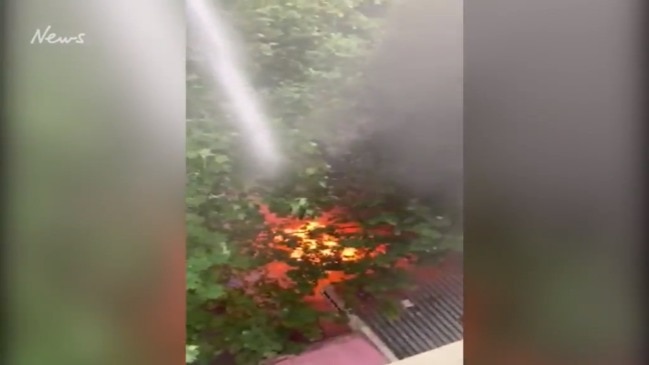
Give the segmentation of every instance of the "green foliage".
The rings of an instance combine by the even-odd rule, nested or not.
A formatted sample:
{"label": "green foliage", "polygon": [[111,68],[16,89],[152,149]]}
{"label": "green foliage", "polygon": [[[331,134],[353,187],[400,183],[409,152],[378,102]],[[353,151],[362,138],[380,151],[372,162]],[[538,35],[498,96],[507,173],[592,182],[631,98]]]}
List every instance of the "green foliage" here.
{"label": "green foliage", "polygon": [[[198,347],[192,350],[191,357],[200,363],[224,352],[232,354],[241,365],[255,364],[278,355],[299,352],[308,341],[320,338],[319,321],[326,316],[304,303],[304,297],[313,293],[316,283],[330,270],[342,271],[354,277],[340,285],[346,300],[353,302],[360,291],[379,296],[404,284],[403,275],[394,267],[398,261],[423,255],[435,256],[448,239],[442,233],[450,223],[434,216],[430,210],[393,188],[372,177],[372,165],[345,171],[343,179],[323,154],[320,146],[312,140],[309,118],[329,110],[348,107],[352,101],[343,97],[343,92],[362,80],[361,69],[380,31],[380,21],[368,15],[386,6],[378,0],[229,0],[223,5],[231,22],[241,34],[253,83],[273,116],[274,129],[290,164],[273,182],[250,181],[243,169],[246,165],[243,136],[235,129],[217,95],[209,89],[192,62],[188,62],[187,175],[186,205],[187,249],[187,342]],[[324,256],[320,250],[305,250],[303,260],[296,260],[272,245],[272,238],[280,234],[281,227],[268,224],[260,212],[261,203],[280,217],[306,218],[317,217],[334,207],[341,211],[337,218],[342,222],[358,222],[361,229],[345,233],[326,227],[311,233],[313,239],[323,241],[325,234],[335,237],[341,245],[333,250],[337,255]],[[290,286],[264,275],[267,264],[274,261],[288,262],[294,269],[288,273]],[[341,261],[341,247],[353,247],[370,252],[383,249],[383,254],[352,261]],[[299,243],[287,236],[283,245],[296,247]],[[334,134],[337,125],[333,122],[325,128]],[[389,227],[388,234],[376,232]]]}
{"label": "green foliage", "polygon": [[186,364],[190,364],[196,361],[198,357],[199,353],[199,348],[195,345],[186,345]]}

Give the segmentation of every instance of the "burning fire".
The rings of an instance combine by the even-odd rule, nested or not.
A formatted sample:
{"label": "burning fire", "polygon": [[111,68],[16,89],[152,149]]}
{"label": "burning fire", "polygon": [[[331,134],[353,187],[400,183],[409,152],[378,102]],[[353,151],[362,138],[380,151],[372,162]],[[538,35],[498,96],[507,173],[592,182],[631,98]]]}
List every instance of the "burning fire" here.
{"label": "burning fire", "polygon": [[[326,226],[320,222],[316,221],[310,221],[296,229],[285,229],[284,233],[292,236],[298,238],[300,246],[292,250],[290,257],[294,259],[301,260],[304,256],[306,251],[310,252],[317,251],[319,256],[326,257],[330,257],[334,256],[337,250],[339,243],[336,238],[330,235],[324,234],[318,239],[311,238],[311,232],[317,229],[325,228]],[[340,253],[341,261],[353,261],[360,259],[360,254],[357,249],[349,247],[343,247]]]}
{"label": "burning fire", "polygon": [[[261,211],[267,223],[274,227],[279,234],[274,237],[271,244],[277,249],[287,252],[290,258],[297,260],[307,260],[313,263],[319,264],[323,258],[338,258],[344,262],[352,262],[360,260],[366,257],[374,257],[385,252],[386,247],[382,245],[371,250],[343,246],[338,238],[326,233],[320,232],[323,228],[334,226],[337,233],[352,235],[361,231],[360,224],[349,222],[343,225],[334,223],[337,211],[330,211],[314,219],[304,220],[293,218],[281,218],[272,213],[267,206],[261,205]],[[327,270],[327,277],[319,280],[313,291],[313,296],[306,298],[310,300],[322,300],[322,290],[331,284],[347,280],[353,276],[340,271]],[[276,279],[288,286],[291,285],[286,273],[293,269],[289,263],[281,261],[273,261],[266,266],[266,273],[269,278]],[[294,238],[298,246],[288,247],[287,242],[289,238]]]}
{"label": "burning fire", "polygon": [[[316,219],[310,220],[303,220],[292,218],[279,218],[269,210],[267,206],[261,205],[261,212],[264,216],[266,222],[274,226],[282,232],[273,239],[275,246],[279,249],[290,251],[289,257],[296,260],[308,259],[313,262],[319,262],[319,258],[339,256],[342,261],[347,262],[359,260],[363,257],[363,251],[350,247],[341,247],[339,239],[329,234],[323,233],[314,234],[314,231],[323,229],[330,225],[332,218],[335,212],[326,213]],[[336,231],[342,233],[352,233],[356,232],[361,228],[356,225],[352,224],[342,228],[337,226]],[[290,248],[286,246],[287,236],[296,239],[298,246]]]}

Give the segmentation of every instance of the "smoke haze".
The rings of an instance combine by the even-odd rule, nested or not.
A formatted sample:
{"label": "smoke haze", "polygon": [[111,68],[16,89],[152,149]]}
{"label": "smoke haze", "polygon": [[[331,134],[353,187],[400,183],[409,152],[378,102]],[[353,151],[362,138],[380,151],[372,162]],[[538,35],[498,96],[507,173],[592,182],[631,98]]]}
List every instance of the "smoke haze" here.
{"label": "smoke haze", "polygon": [[380,168],[385,177],[402,185],[417,194],[441,199],[457,208],[461,207],[462,187],[463,56],[463,1],[445,0],[409,0],[396,5],[388,15],[386,33],[381,45],[372,59],[366,73],[367,79],[362,104],[367,122],[362,142],[355,142],[378,150],[381,156]]}

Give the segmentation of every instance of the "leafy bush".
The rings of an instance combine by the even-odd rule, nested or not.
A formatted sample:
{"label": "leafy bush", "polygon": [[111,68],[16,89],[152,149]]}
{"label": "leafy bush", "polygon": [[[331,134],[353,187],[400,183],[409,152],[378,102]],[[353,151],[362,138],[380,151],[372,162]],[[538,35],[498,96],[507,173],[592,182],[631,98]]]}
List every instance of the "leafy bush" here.
{"label": "leafy bush", "polygon": [[[245,171],[246,159],[244,137],[234,128],[224,107],[190,59],[188,66],[187,174],[186,210],[187,244],[187,342],[198,346],[187,355],[205,362],[220,353],[232,354],[240,365],[255,364],[278,355],[299,352],[305,343],[320,336],[319,322],[325,315],[305,304],[304,297],[312,294],[317,283],[331,270],[342,271],[351,278],[340,285],[347,301],[353,301],[359,291],[377,294],[392,290],[404,283],[395,267],[397,261],[439,252],[447,221],[436,217],[426,207],[372,176],[375,166],[364,162],[362,153],[339,160],[328,157],[319,143],[314,142],[313,119],[327,111],[350,107],[353,100],[343,97],[343,91],[362,81],[361,70],[380,30],[380,21],[368,15],[387,6],[378,0],[230,0],[223,5],[232,23],[242,35],[252,80],[274,118],[272,123],[290,163],[274,181],[251,181]],[[291,257],[290,251],[279,249],[275,237],[285,235],[282,247],[296,247],[298,238],[286,235],[280,223],[268,221],[261,208],[266,207],[277,216],[304,219],[314,219],[335,208],[337,221],[355,223],[359,227],[350,231],[334,230],[331,225],[310,233],[316,241],[333,236],[340,244],[336,255],[323,255],[321,251],[305,252],[301,260]],[[263,273],[267,265],[277,261],[291,264],[290,286]],[[360,252],[381,252],[349,261],[341,260],[341,247],[354,247]],[[354,123],[350,121],[332,121],[322,128],[334,137],[339,123]]]}

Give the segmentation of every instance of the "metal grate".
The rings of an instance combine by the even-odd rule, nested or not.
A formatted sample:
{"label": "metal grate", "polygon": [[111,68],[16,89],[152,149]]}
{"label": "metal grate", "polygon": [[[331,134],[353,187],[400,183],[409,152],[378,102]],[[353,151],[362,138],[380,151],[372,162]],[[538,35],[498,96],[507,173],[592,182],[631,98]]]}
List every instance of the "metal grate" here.
{"label": "metal grate", "polygon": [[463,313],[463,273],[459,270],[451,270],[443,272],[428,283],[419,284],[416,291],[401,296],[403,309],[397,319],[391,319],[382,314],[376,306],[366,305],[358,308],[354,308],[354,312],[363,320],[392,351],[397,358],[401,359],[419,354],[463,339],[462,317]]}

